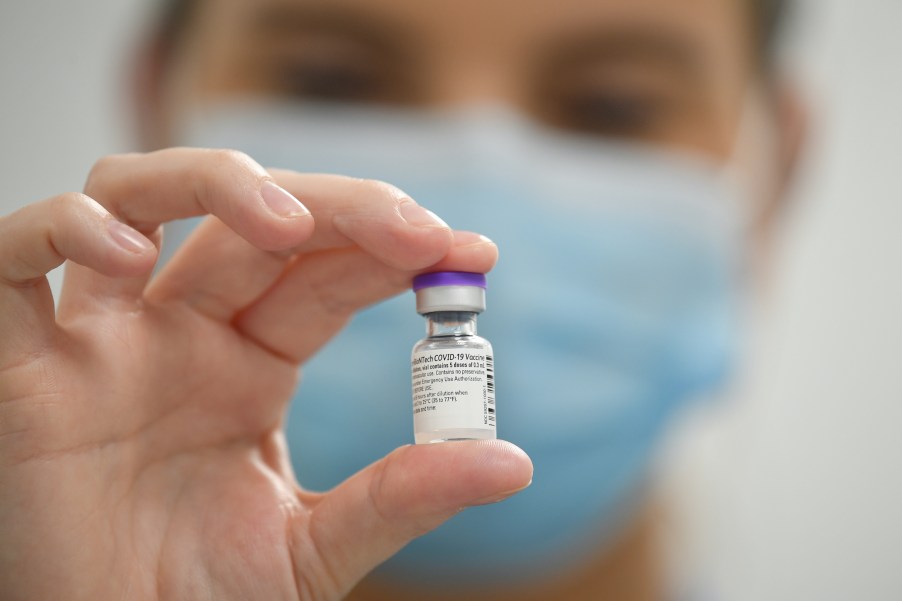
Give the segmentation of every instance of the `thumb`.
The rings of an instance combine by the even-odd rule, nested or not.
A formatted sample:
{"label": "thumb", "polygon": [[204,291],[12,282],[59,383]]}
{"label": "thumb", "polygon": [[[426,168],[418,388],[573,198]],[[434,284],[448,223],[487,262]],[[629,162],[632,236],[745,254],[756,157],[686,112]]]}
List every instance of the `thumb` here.
{"label": "thumb", "polygon": [[[531,481],[533,469],[529,456],[513,444],[498,440],[485,440],[401,447],[353,476],[321,497],[304,522],[291,532],[297,583],[303,583],[313,598],[340,598],[373,568],[393,555],[413,539],[437,527],[465,507],[500,501],[527,487]],[[311,565],[322,569],[311,571]]]}

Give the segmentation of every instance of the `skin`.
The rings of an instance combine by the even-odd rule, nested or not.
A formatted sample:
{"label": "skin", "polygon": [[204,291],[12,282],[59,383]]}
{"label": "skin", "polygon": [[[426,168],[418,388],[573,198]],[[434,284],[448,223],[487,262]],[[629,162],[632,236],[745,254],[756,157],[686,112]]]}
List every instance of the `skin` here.
{"label": "skin", "polygon": [[178,125],[187,113],[230,98],[277,97],[283,100],[352,102],[435,110],[487,104],[505,105],[541,123],[569,133],[647,143],[724,161],[735,157],[742,119],[755,139],[744,140],[741,164],[750,167],[756,193],[754,262],[759,262],[806,137],[805,111],[794,88],[761,63],[750,23],[748,0],[561,0],[551,12],[542,0],[439,0],[435,2],[344,0],[322,3],[299,0],[195,0],[198,5],[178,45],[161,56],[159,46],[144,53],[134,86],[140,137],[149,149],[167,146],[178,140]]}
{"label": "skin", "polygon": [[363,0],[339,0],[324,4],[294,0],[223,0],[219,2],[200,2],[184,42],[166,71],[164,84],[156,87],[148,113],[156,113],[154,125],[174,122],[187,108],[202,107],[228,97],[259,95],[309,100],[332,100],[432,108],[488,103],[504,104],[546,123],[576,132],[643,140],[698,151],[716,158],[728,156],[754,64],[745,11],[737,0],[686,0],[677,4],[663,0],[604,1],[564,0],[548,12],[546,2],[506,0],[421,3],[411,0],[374,3]]}
{"label": "skin", "polygon": [[[290,469],[282,428],[285,405],[296,383],[298,368],[361,308],[406,289],[413,274],[434,269],[489,271],[498,256],[494,244],[477,234],[452,231],[395,188],[379,182],[266,170],[235,151],[172,150],[104,158],[93,168],[83,194],[62,194],[0,219],[0,580],[6,599],[336,599],[346,595],[365,574],[413,538],[435,527],[464,507],[503,499],[529,484],[533,466],[522,450],[502,441],[402,447],[325,494],[300,489]],[[136,82],[145,145],[170,145],[182,112],[235,96],[271,95],[437,108],[489,102],[504,103],[556,128],[667,145],[722,159],[730,155],[753,69],[743,13],[732,0],[659,0],[557,1],[553,12],[537,0],[333,1],[222,0],[202,3],[182,43],[172,53],[146,52]],[[652,599],[659,594],[651,558],[652,520],[642,519],[612,548],[557,579],[523,590],[491,591],[484,598]],[[162,222],[207,213],[212,215],[157,277],[150,278]],[[370,581],[353,591],[354,598],[424,598],[418,592]],[[68,260],[65,283],[56,314],[44,273]],[[274,213],[264,199],[280,199],[290,214]],[[271,181],[303,201],[305,209],[272,187]]]}
{"label": "skin", "polygon": [[[390,185],[346,178],[265,171],[248,157],[235,152],[176,149],[147,154],[109,157],[97,163],[82,194],[64,194],[30,206],[0,220],[0,526],[0,577],[4,599],[336,599],[347,593],[356,581],[412,538],[435,527],[465,506],[497,501],[528,485],[533,467],[524,453],[509,443],[494,441],[401,448],[324,495],[301,490],[291,472],[282,431],[285,404],[296,384],[298,367],[336,332],[357,309],[407,288],[412,275],[423,268],[489,270],[498,255],[493,243],[475,233],[455,232]],[[158,276],[149,281],[162,221],[207,213],[213,214]],[[70,260],[56,316],[45,273],[66,259]],[[274,197],[294,212],[276,214],[264,201]],[[273,186],[273,181],[305,200],[306,208]]]}

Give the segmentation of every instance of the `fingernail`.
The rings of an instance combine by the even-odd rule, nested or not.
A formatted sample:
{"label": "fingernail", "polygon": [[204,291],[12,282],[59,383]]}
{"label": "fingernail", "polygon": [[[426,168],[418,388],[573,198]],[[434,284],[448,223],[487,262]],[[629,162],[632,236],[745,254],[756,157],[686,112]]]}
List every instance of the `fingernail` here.
{"label": "fingernail", "polygon": [[483,235],[477,233],[465,231],[457,231],[455,234],[455,246],[462,247],[489,244],[494,244],[494,242],[489,238]]}
{"label": "fingernail", "polygon": [[261,188],[261,194],[264,201],[269,208],[277,215],[282,218],[292,218],[309,214],[309,210],[297,199],[287,191],[271,181],[266,181]]}
{"label": "fingernail", "polygon": [[418,227],[449,228],[449,226],[440,218],[432,212],[417,204],[413,200],[402,201],[399,207],[399,211],[402,217],[408,224]]}
{"label": "fingernail", "polygon": [[143,254],[155,248],[152,242],[136,230],[112,218],[108,223],[107,227],[111,238],[122,248],[127,251],[134,254]]}

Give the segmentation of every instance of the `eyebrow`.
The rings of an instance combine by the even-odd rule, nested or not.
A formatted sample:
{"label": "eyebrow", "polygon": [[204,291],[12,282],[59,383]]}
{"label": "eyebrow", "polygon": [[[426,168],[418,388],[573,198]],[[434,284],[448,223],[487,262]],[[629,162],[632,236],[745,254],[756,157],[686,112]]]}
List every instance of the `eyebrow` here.
{"label": "eyebrow", "polygon": [[339,34],[358,41],[387,55],[400,58],[404,55],[404,50],[412,43],[412,37],[406,29],[379,15],[363,15],[344,10],[337,7],[319,7],[278,5],[267,7],[253,16],[252,28],[258,33],[266,36],[277,35],[292,36],[300,33],[326,31],[332,34]]}
{"label": "eyebrow", "polygon": [[590,33],[584,32],[576,35],[562,36],[566,41],[552,43],[541,51],[539,60],[544,69],[553,72],[563,67],[570,69],[593,66],[600,64],[643,63],[658,66],[674,74],[690,80],[701,80],[704,76],[705,55],[700,44],[689,36],[659,28],[633,26],[627,28],[613,27]]}
{"label": "eyebrow", "polygon": [[[605,64],[642,63],[657,66],[690,81],[699,81],[704,78],[705,52],[699,43],[690,36],[663,27],[613,24],[593,31],[557,32],[547,44],[536,42],[537,69],[552,73],[565,69],[571,70]],[[376,13],[362,14],[334,6],[320,6],[276,5],[266,7],[253,16],[252,26],[256,33],[267,36],[280,35],[289,36],[313,32],[327,32],[344,36],[371,48],[390,60],[409,62],[411,48],[416,48],[420,42],[410,28]]]}

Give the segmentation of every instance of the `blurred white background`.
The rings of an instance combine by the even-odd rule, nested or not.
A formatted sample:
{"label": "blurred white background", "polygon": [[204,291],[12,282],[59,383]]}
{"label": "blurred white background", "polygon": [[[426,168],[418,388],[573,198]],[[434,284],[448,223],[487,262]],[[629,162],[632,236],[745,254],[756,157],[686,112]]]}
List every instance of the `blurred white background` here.
{"label": "blurred white background", "polygon": [[701,580],[714,600],[902,600],[902,466],[902,260],[902,152],[902,35],[902,4],[892,0],[810,0],[802,4],[789,50],[791,70],[802,80],[813,108],[809,155],[778,242],[772,286],[757,308],[757,331],[743,384],[733,402],[688,418],[664,466],[668,474],[665,491],[678,501],[677,535],[672,553],[687,578]]}
{"label": "blurred white background", "polygon": [[[902,480],[902,174],[902,34],[902,5],[896,0],[810,0],[805,3],[792,53],[815,109],[809,161],[779,239],[772,291],[762,299],[756,340],[739,399],[690,417],[671,444],[664,490],[674,498],[679,519],[673,551],[681,579],[709,593],[711,599],[788,601],[902,598]],[[80,189],[93,160],[104,154],[129,149],[131,136],[122,95],[130,51],[147,13],[149,0],[33,0],[0,4],[0,163],[3,175],[0,215],[57,192]]]}

